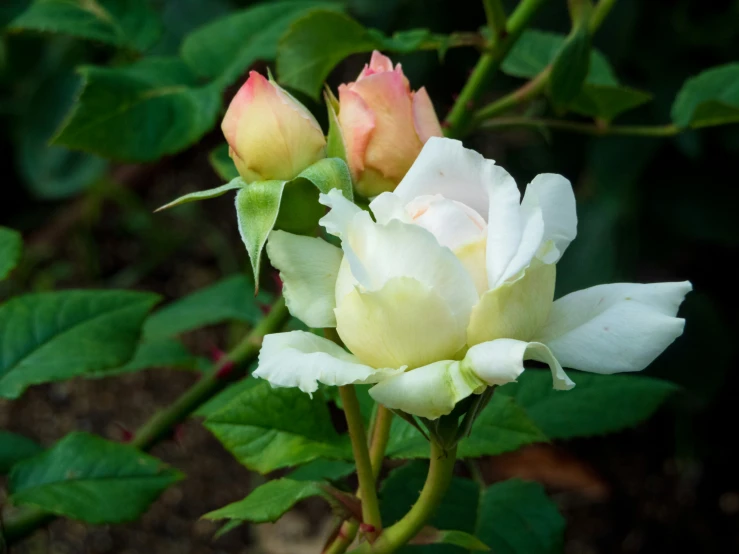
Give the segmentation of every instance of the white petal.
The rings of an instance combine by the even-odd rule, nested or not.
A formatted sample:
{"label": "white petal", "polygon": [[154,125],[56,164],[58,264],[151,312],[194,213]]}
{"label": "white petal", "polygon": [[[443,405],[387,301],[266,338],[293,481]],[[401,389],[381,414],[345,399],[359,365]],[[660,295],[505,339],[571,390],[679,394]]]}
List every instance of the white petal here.
{"label": "white petal", "polygon": [[385,224],[393,219],[397,219],[405,223],[411,223],[412,219],[408,214],[405,207],[406,202],[402,198],[395,194],[390,192],[383,192],[371,201],[370,208],[374,215],[376,222],[380,224]]}
{"label": "white petal", "polygon": [[[473,279],[450,249],[441,246],[430,232],[417,225],[403,223],[394,219],[385,225],[374,223],[365,211],[353,219],[341,244],[350,266],[352,275],[365,291],[378,291],[390,280],[397,277],[409,277],[422,283],[441,297],[448,305],[457,322],[457,326],[466,327],[472,307],[477,303],[478,295]],[[341,272],[337,289],[346,290]]]}
{"label": "white petal", "polygon": [[460,362],[445,360],[414,369],[382,381],[370,389],[370,395],[379,403],[387,407],[425,418],[434,419],[450,413],[458,402],[476,391],[483,384],[460,366]]}
{"label": "white petal", "polygon": [[265,335],[259,356],[259,365],[252,375],[268,380],[274,387],[299,387],[303,392],[312,393],[317,390],[319,382],[329,385],[341,386],[354,383],[365,383],[374,382],[388,375],[387,369],[379,371],[360,363],[357,358],[330,340],[303,331],[290,332]]}
{"label": "white petal", "polygon": [[564,366],[599,373],[613,373],[629,371],[640,371],[646,367],[683,332],[684,320],[675,316],[684,297],[693,288],[689,282],[676,283],[600,285],[570,294],[554,302],[547,324],[537,335],[536,340],[545,343]]}
{"label": "white petal", "polygon": [[448,199],[459,201],[485,216],[487,211],[488,199],[484,184],[492,180],[492,172],[495,165],[493,160],[487,160],[481,155],[473,150],[464,148],[460,141],[446,138],[431,137],[426,143],[412,166],[394,192],[407,203],[419,196],[439,194]]}
{"label": "white petal", "polygon": [[413,223],[426,229],[434,235],[440,244],[454,250],[485,238],[487,233],[487,225],[483,217],[471,208],[459,202],[447,199],[438,194],[432,196],[428,195],[417,197],[406,205],[406,210],[409,214]]}
{"label": "white petal", "polygon": [[492,289],[519,275],[530,263],[541,245],[544,234],[544,222],[541,209],[537,206],[530,206],[523,211],[520,204],[520,193],[513,178],[502,168],[495,166],[492,179],[486,183],[489,197],[487,252],[488,285]]}
{"label": "white petal", "polygon": [[320,220],[319,224],[323,226],[329,233],[340,238],[344,236],[347,228],[356,215],[362,212],[361,208],[346,198],[339,189],[331,189],[328,194],[320,193],[318,202],[330,208],[329,213]]}
{"label": "white petal", "polygon": [[489,385],[500,385],[515,381],[524,370],[524,360],[535,360],[548,364],[552,373],[554,388],[558,390],[569,390],[575,385],[567,376],[557,360],[546,346],[540,343],[520,341],[512,339],[499,339],[473,346],[468,352],[461,364],[468,369],[483,382]]}
{"label": "white petal", "polygon": [[[521,206],[522,212],[535,211],[538,207],[542,212],[544,227],[543,242],[539,254],[546,263],[556,263],[570,243],[576,237],[577,229],[577,221],[575,197],[570,182],[559,174],[540,174],[528,185]],[[552,241],[554,247],[549,249],[549,256],[546,250],[548,241]]]}
{"label": "white petal", "polygon": [[289,312],[308,326],[318,328],[335,327],[336,321],[334,316],[336,279],[343,256],[343,251],[321,239],[291,234],[283,231],[272,231],[267,246],[267,252],[273,266],[279,270],[283,285],[283,292]]}

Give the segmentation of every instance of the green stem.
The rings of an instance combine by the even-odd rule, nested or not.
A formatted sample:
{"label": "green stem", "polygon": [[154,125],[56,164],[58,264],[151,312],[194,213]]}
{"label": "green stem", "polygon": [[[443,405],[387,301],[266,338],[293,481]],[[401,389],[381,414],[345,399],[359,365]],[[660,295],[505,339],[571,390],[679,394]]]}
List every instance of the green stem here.
{"label": "green stem", "polygon": [[340,394],[349,431],[359,484],[359,495],[362,501],[362,514],[363,522],[372,526],[374,530],[367,533],[369,539],[373,540],[381,530],[382,525],[376,491],[376,486],[373,469],[371,463],[363,421],[354,385],[348,385],[339,387]]}
{"label": "green stem", "polygon": [[382,405],[378,405],[377,413],[374,421],[374,425],[370,447],[370,459],[374,478],[376,481],[381,471],[387,445],[389,440],[389,436],[393,417],[393,413]]}
{"label": "green stem", "polygon": [[424,486],[418,499],[409,512],[398,522],[385,530],[376,542],[372,545],[365,543],[351,552],[358,554],[391,554],[414,538],[435,512],[450,484],[455,463],[456,448],[446,451],[432,440],[429,472]]}
{"label": "green stem", "polygon": [[486,17],[494,42],[498,41],[506,28],[506,14],[502,4],[501,0],[483,0]]}
{"label": "green stem", "polygon": [[[272,306],[268,315],[225,356],[215,364],[211,371],[205,375],[184,393],[171,405],[157,413],[138,429],[130,444],[142,450],[147,450],[158,441],[170,436],[173,428],[179,423],[185,420],[190,414],[223,389],[235,378],[245,374],[249,362],[257,357],[264,335],[278,330],[287,319],[288,314],[283,297],[279,298]],[[40,527],[54,519],[55,515],[31,506],[23,506],[8,515],[4,520],[4,532],[6,541],[11,544],[27,536]],[[236,365],[228,378],[220,375],[220,371],[229,363]]]}
{"label": "green stem", "polygon": [[491,51],[482,55],[478,61],[470,77],[457,98],[445,121],[446,135],[452,137],[458,137],[465,134],[472,119],[472,110],[487,86],[489,80],[499,67],[502,61],[540,7],[547,0],[522,0],[508,20],[505,27],[505,37],[500,40],[494,40]]}
{"label": "green stem", "polygon": [[606,136],[610,135],[656,137],[667,137],[679,134],[682,130],[673,124],[658,126],[633,126],[629,125],[619,126],[600,126],[588,123],[562,120],[529,118],[525,117],[509,117],[489,120],[483,124],[482,128],[489,129],[520,126],[529,127],[543,127],[573,132],[595,136]]}
{"label": "green stem", "polygon": [[[552,66],[548,66],[535,77],[520,88],[477,110],[473,116],[473,125],[478,126],[484,121],[526,103],[541,94],[547,88]],[[589,28],[591,35],[595,33],[615,3],[615,0],[602,0],[593,8],[589,22]]]}

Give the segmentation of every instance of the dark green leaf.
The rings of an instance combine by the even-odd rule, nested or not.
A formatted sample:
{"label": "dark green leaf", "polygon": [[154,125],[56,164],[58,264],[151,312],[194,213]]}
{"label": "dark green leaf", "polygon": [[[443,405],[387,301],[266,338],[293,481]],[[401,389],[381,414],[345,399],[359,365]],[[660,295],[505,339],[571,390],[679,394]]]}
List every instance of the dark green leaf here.
{"label": "dark green leaf", "polygon": [[184,195],[165,205],[160,207],[156,210],[157,212],[189,202],[205,200],[218,197],[232,190],[236,190],[244,188],[246,185],[238,175],[228,183],[215,188],[195,192]]}
{"label": "dark green leaf", "polygon": [[546,495],[540,484],[515,480],[510,480],[492,485],[483,492],[479,510],[476,536],[497,554],[562,554],[565,522],[556,507]]}
{"label": "dark green leaf", "polygon": [[678,389],[670,382],[642,376],[626,375],[602,375],[569,370],[568,374],[577,384],[571,391],[556,391],[552,389],[551,375],[546,371],[528,370],[520,377],[518,383],[511,383],[500,388],[497,394],[512,396],[518,404],[524,408],[529,416],[546,435],[553,439],[602,434],[633,426],[652,415],[667,398]]}
{"label": "dark green leaf", "polygon": [[613,119],[620,114],[650,101],[653,95],[642,91],[622,86],[617,86],[585,84],[578,95],[569,107],[573,111],[584,115],[609,121]]}
{"label": "dark green leaf", "polygon": [[356,470],[354,464],[338,460],[330,460],[318,459],[301,466],[290,473],[289,478],[296,481],[322,481],[326,480],[333,481],[338,480],[351,474]]}
{"label": "dark green leaf", "polygon": [[14,230],[9,228],[0,226],[0,280],[5,279],[12,270],[17,264],[21,256],[23,244],[21,234]]}
{"label": "dark green leaf", "polygon": [[174,58],[145,58],[127,67],[109,68],[86,66],[79,69],[86,85],[65,125],[52,143],[97,154],[109,158],[128,161],[150,161],[181,150],[191,145],[213,127],[221,105],[221,96],[217,86],[198,87],[194,75],[181,60]]}
{"label": "dark green leaf", "polygon": [[139,345],[130,361],[121,367],[95,372],[89,375],[95,377],[107,377],[124,373],[129,373],[151,368],[171,368],[193,370],[201,368],[207,365],[207,360],[192,355],[179,341],[169,338],[160,338],[153,340],[144,340]]}
{"label": "dark green leaf", "polygon": [[29,458],[43,451],[42,447],[32,440],[22,435],[2,430],[0,430],[0,474],[4,474],[15,464],[27,458]]}
{"label": "dark green leaf", "polygon": [[435,36],[427,29],[409,29],[411,30],[400,31],[395,33],[390,37],[386,37],[375,30],[370,31],[382,45],[384,50],[389,50],[401,54],[405,54],[413,52],[417,50],[429,39],[434,38],[439,41],[447,37],[442,36]]}
{"label": "dark green leaf", "polygon": [[182,478],[181,474],[154,457],[145,454],[131,446],[111,442],[85,433],[77,432],[69,435],[45,452],[14,465],[9,478],[9,486],[12,502],[17,505],[30,505],[61,515],[95,524],[116,523],[133,520],[146,511],[149,505],[169,486]]}
{"label": "dark green leaf", "polygon": [[[259,379],[245,378],[230,384],[223,390],[198,408],[193,414],[193,416],[207,418],[221,410],[244,392],[250,389],[259,383]],[[247,375],[251,373],[256,367],[256,362],[248,370]]]}
{"label": "dark green leaf", "polygon": [[266,294],[254,295],[252,283],[243,275],[236,275],[222,280],[208,287],[201,289],[154,312],[146,321],[143,328],[143,334],[148,339],[169,337],[202,327],[232,320],[253,324],[259,321],[263,315],[259,304],[269,301]]}
{"label": "dark green leaf", "polygon": [[307,498],[315,496],[325,496],[319,482],[310,481],[296,481],[291,479],[283,478],[270,481],[258,487],[242,500],[228,505],[203,516],[204,518],[213,520],[224,519],[232,519],[257,523],[274,522],[298,502]]}
{"label": "dark green leaf", "polygon": [[[534,30],[528,30],[523,33],[501,65],[502,71],[513,76],[525,78],[533,78],[553,62],[566,40],[565,35]],[[607,59],[597,49],[592,49],[590,54],[589,69],[586,80],[588,84],[608,85],[615,86],[619,83]]]}
{"label": "dark green leaf", "polygon": [[305,93],[314,98],[318,98],[324,81],[331,71],[338,63],[351,54],[370,51],[383,46],[375,36],[355,20],[341,13],[323,10],[312,12],[293,23],[280,40],[277,55],[277,70],[280,83]]}
{"label": "dark green leaf", "polygon": [[243,242],[249,255],[254,276],[254,280],[258,288],[261,258],[261,254],[269,234],[274,227],[279,213],[282,196],[286,181],[264,181],[251,183],[248,187],[240,189],[236,197],[236,208],[238,227]]}
{"label": "dark green leaf", "polygon": [[591,44],[590,34],[586,25],[580,25],[574,29],[572,34],[568,36],[563,45],[553,60],[549,83],[550,97],[555,108],[564,109],[577,97],[589,72]]}
{"label": "dark green leaf", "polygon": [[0,306],[0,335],[3,339],[3,348],[0,354],[0,397],[16,398],[30,385],[65,379],[123,365],[132,357],[138,342],[141,325],[148,312],[158,299],[157,295],[127,291],[98,291],[89,290],[31,294],[14,298]]}
{"label": "dark green leaf", "polygon": [[322,393],[314,393],[313,399],[295,388],[272,388],[268,382],[254,379],[249,387],[222,409],[207,418],[206,425],[233,455],[246,467],[264,473],[280,468],[302,464],[318,458],[347,459],[351,457],[348,437],[338,435],[333,426]]}
{"label": "dark green leaf", "polygon": [[42,199],[57,199],[72,196],[84,190],[96,181],[105,171],[108,165],[105,160],[82,152],[74,152],[59,146],[49,146],[49,141],[57,130],[76,98],[81,87],[81,78],[72,72],[55,76],[40,85],[29,101],[31,107],[19,120],[18,139],[16,153],[18,165],[28,187],[35,196]]}
{"label": "dark green leaf", "polygon": [[235,12],[202,27],[189,35],[183,43],[181,51],[182,57],[199,75],[209,78],[215,78],[222,87],[228,86],[241,76],[248,67],[258,60],[273,60],[277,53],[277,42],[293,21],[317,8],[339,10],[342,6],[336,3],[299,0],[289,0],[261,4]]}
{"label": "dark green leaf", "polygon": [[672,107],[672,120],[678,127],[691,127],[695,128],[739,122],[739,63],[732,63],[705,71],[697,76],[687,80],[678,94]]}
{"label": "dark green leaf", "polygon": [[212,150],[209,155],[209,161],[211,165],[220,178],[225,181],[230,181],[239,177],[238,171],[229,155],[229,147],[227,143],[224,143]]}
{"label": "dark green leaf", "polygon": [[152,46],[161,33],[161,24],[156,14],[151,8],[147,0],[35,0],[30,7],[11,23],[10,28],[14,30],[27,30],[58,33],[94,40],[124,48],[143,51]]}

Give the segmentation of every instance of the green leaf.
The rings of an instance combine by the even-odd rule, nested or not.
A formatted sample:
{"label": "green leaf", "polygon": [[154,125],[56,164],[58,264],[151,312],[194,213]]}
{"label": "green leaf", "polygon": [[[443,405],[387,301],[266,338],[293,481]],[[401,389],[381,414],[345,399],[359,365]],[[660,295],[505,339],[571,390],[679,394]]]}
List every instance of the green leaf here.
{"label": "green leaf", "polygon": [[258,60],[273,60],[277,53],[277,45],[280,38],[293,22],[316,8],[327,10],[339,10],[343,7],[337,3],[289,0],[261,4],[235,12],[199,28],[188,36],[182,44],[181,53],[183,59],[201,76],[216,79],[221,87],[228,86],[241,76],[248,67]]}
{"label": "green leaf", "polygon": [[651,416],[668,397],[677,390],[677,386],[669,382],[643,376],[625,375],[603,375],[573,371],[567,371],[577,386],[569,391],[553,391],[549,372],[529,370],[520,377],[518,382],[503,386],[495,394],[510,395],[522,407],[541,430],[551,439],[596,435],[615,431],[635,425]]}
{"label": "green leaf", "polygon": [[[193,414],[193,416],[207,418],[221,410],[244,392],[256,385],[259,381],[255,379],[245,378],[230,384],[222,391],[200,406]],[[247,375],[251,373],[256,368],[257,364],[253,363],[249,368]]]}
{"label": "green leaf", "polygon": [[27,186],[33,195],[41,199],[58,199],[72,196],[86,189],[102,176],[109,164],[104,160],[83,152],[74,152],[62,147],[48,145],[50,140],[59,127],[79,93],[81,82],[80,76],[70,72],[54,76],[42,82],[29,101],[31,108],[24,113],[19,122],[17,147],[15,152],[18,166]]}
{"label": "green leaf", "polygon": [[564,109],[577,97],[589,72],[591,41],[587,25],[578,25],[567,38],[552,62],[552,67],[549,82],[549,92],[553,105],[558,109]]}
{"label": "green leaf", "polygon": [[84,80],[85,86],[65,125],[54,139],[52,143],[97,154],[108,158],[126,161],[150,161],[184,149],[194,143],[214,126],[221,104],[221,96],[217,86],[198,87],[195,77],[184,62],[176,58],[152,58],[143,59],[130,66],[108,68],[85,66],[79,70]]}
{"label": "green leaf", "polygon": [[11,299],[0,307],[0,335],[4,341],[0,355],[0,397],[15,399],[30,385],[67,379],[72,377],[123,365],[131,358],[137,345],[141,326],[148,312],[159,299],[155,294],[125,291],[100,291],[86,290],[29,294]]}
{"label": "green leaf", "polygon": [[17,505],[31,505],[53,513],[94,524],[115,523],[134,520],[143,513],[162,491],[182,478],[182,474],[157,459],[130,446],[111,442],[87,433],[76,432],[68,435],[47,451],[17,464],[13,468],[8,481],[12,502]]}
{"label": "green leaf", "polygon": [[[524,78],[533,78],[554,61],[564,44],[566,39],[565,35],[534,30],[525,30],[502,63],[501,70],[509,75]],[[597,49],[592,49],[590,53],[589,68],[585,82],[590,84],[607,85],[613,86],[618,85],[618,81],[607,59]]]}
{"label": "green leaf", "polygon": [[254,281],[258,288],[261,258],[261,254],[269,234],[274,227],[279,213],[282,196],[287,181],[263,181],[251,183],[248,187],[240,189],[236,197],[236,208],[238,227],[243,242],[249,255],[254,276]]}
{"label": "green leaf", "polygon": [[678,94],[672,107],[671,113],[673,122],[680,127],[691,127],[695,128],[739,122],[739,63],[732,63],[707,70],[696,76],[687,80]]}
{"label": "green leaf", "polygon": [[160,207],[156,211],[156,212],[171,208],[183,204],[195,201],[207,200],[221,196],[227,192],[244,188],[247,186],[239,176],[237,176],[228,183],[214,188],[195,192],[184,195],[171,202]]}
{"label": "green leaf", "polygon": [[335,481],[354,473],[355,467],[353,463],[337,460],[316,459],[296,469],[289,474],[289,478],[296,481]]}
{"label": "green leaf", "polygon": [[4,474],[15,464],[25,459],[36,455],[43,451],[43,448],[38,444],[25,436],[14,433],[8,431],[0,430],[0,474]]}
{"label": "green leaf", "polygon": [[293,507],[296,503],[307,498],[317,496],[325,496],[319,482],[311,481],[297,481],[285,478],[270,481],[256,488],[245,498],[214,511],[207,513],[203,517],[210,520],[229,519],[257,523],[274,522]]}
{"label": "green leaf", "polygon": [[412,541],[413,545],[422,545],[445,544],[459,547],[469,551],[490,551],[489,547],[483,543],[473,535],[460,531],[453,530],[449,531],[444,531],[429,527],[425,527]]}
{"label": "green leaf", "polygon": [[483,492],[480,503],[476,536],[497,554],[560,554],[563,548],[565,521],[539,484],[517,480],[509,480],[492,485]]}
{"label": "green leaf", "polygon": [[276,469],[302,464],[318,458],[351,459],[351,452],[347,435],[338,435],[334,428],[322,392],[314,393],[313,399],[295,388],[272,388],[268,382],[261,380],[247,380],[251,384],[237,397],[222,409],[207,418],[205,424],[232,454],[246,467],[265,474]]}
{"label": "green leaf", "polygon": [[171,337],[192,330],[226,321],[239,321],[251,324],[257,323],[263,316],[259,303],[268,301],[267,295],[261,294],[256,297],[253,293],[253,285],[244,275],[233,275],[167,305],[153,313],[146,321],[143,328],[143,335],[148,339]]}
{"label": "green leaf", "polygon": [[382,47],[376,36],[355,20],[341,13],[323,10],[316,10],[294,22],[280,40],[277,55],[277,70],[280,83],[305,93],[314,98],[318,99],[323,82],[335,66],[349,55],[362,52],[366,52]]}
{"label": "green leaf", "polygon": [[171,368],[191,370],[199,369],[208,364],[207,360],[192,355],[179,341],[169,338],[161,338],[153,340],[144,340],[138,346],[132,358],[126,364],[116,368],[93,372],[89,377],[106,377],[126,373],[130,373],[151,368]]}
{"label": "green leaf", "polygon": [[141,51],[146,50],[155,43],[161,33],[161,24],[156,14],[151,8],[147,0],[35,0],[30,7],[10,24],[10,29],[59,33],[97,41],[123,48]]}
{"label": "green leaf", "polygon": [[229,155],[229,147],[227,143],[224,143],[209,152],[209,162],[218,176],[225,181],[230,181],[239,177],[238,170]]}
{"label": "green leaf", "polygon": [[652,95],[643,91],[623,86],[585,84],[578,95],[570,105],[570,109],[580,114],[610,121],[620,114],[643,104],[652,99]]}
{"label": "green leaf", "polygon": [[447,38],[445,35],[434,35],[427,29],[413,29],[396,32],[391,37],[386,37],[380,32],[374,29],[369,30],[381,45],[383,50],[388,50],[402,54],[407,54],[418,50],[424,43],[430,39],[441,41]]}
{"label": "green leaf", "polygon": [[15,230],[5,227],[0,226],[0,280],[5,279],[20,260],[23,246],[21,234]]}
{"label": "green leaf", "polygon": [[339,189],[347,200],[353,201],[353,190],[351,177],[349,169],[345,161],[336,157],[320,160],[303,171],[299,175],[296,179],[304,179],[311,182],[320,192],[326,194],[334,188]]}

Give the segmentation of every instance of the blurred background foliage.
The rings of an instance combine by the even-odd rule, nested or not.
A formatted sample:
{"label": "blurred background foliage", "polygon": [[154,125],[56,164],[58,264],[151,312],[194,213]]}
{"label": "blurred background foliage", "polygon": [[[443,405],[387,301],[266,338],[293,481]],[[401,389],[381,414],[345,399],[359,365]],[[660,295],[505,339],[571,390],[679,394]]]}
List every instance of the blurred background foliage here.
{"label": "blurred background foliage", "polygon": [[[231,171],[217,123],[226,104],[250,67],[263,71],[276,55],[274,43],[304,7],[265,6],[262,20],[251,29],[219,23],[219,19],[251,4],[234,0],[125,0],[101,2],[115,17],[115,25],[88,12],[83,22],[40,14],[24,0],[5,0],[0,6],[0,167],[3,177],[0,223],[22,231],[26,245],[23,261],[10,280],[0,283],[0,299],[21,292],[75,287],[130,288],[155,291],[172,300],[249,267],[236,228],[230,200],[220,199],[153,216],[152,210],[179,194],[218,186]],[[558,295],[603,282],[692,280],[695,290],[685,302],[686,333],[646,373],[679,384],[683,389],[656,418],[638,428],[607,439],[583,437],[546,452],[528,450],[514,460],[502,459],[483,465],[483,477],[528,476],[565,491],[558,500],[568,518],[566,552],[662,552],[681,548],[703,553],[739,550],[739,459],[733,449],[737,374],[736,259],[739,244],[738,189],[739,125],[685,131],[673,137],[588,136],[563,130],[511,126],[478,130],[465,141],[506,168],[523,184],[540,172],[562,173],[575,184],[580,222],[577,238],[558,267]],[[684,81],[706,69],[739,60],[739,1],[619,0],[593,40],[625,85],[653,94],[651,100],[620,116],[619,124],[669,124],[672,104]],[[433,34],[420,37],[431,44],[429,51],[414,52],[414,35],[391,38],[396,31],[425,28],[436,34],[477,31],[484,20],[482,3],[441,0],[353,0],[325,5],[383,33],[368,38],[368,51],[379,43],[394,51],[414,87],[426,86],[441,118],[447,113],[478,56],[472,48],[450,48],[441,58]],[[51,441],[78,427],[109,434],[112,414],[132,411],[130,425],[141,421],[152,405],[166,404],[192,378],[167,372],[163,376],[133,375],[116,384],[53,385],[23,397],[12,406],[0,404],[3,425]],[[143,523],[135,540],[122,531],[111,540],[88,535],[85,544],[97,552],[123,552],[119,540],[135,551],[184,552],[174,536],[193,534],[192,552],[220,551],[180,522],[226,502],[203,494],[210,470],[193,466],[195,497],[175,498]],[[213,344],[225,345],[240,330],[238,323],[190,333],[187,346],[204,354]],[[537,29],[567,34],[570,26],[563,2],[546,2],[533,23]],[[330,71],[330,86],[354,79],[368,55],[355,54]],[[298,79],[297,95],[325,124],[325,109],[314,96],[319,88]],[[490,101],[522,85],[522,79],[498,72],[485,99]],[[75,544],[76,529],[60,522],[53,527],[61,544]],[[190,450],[217,449],[213,440],[194,430]],[[72,404],[80,394],[106,399],[93,411]],[[546,103],[536,99],[522,114],[548,114]],[[134,391],[131,406],[111,392],[123,386]],[[220,481],[242,479],[238,466],[227,466]],[[84,106],[110,114],[103,123],[90,117]],[[211,466],[229,457],[218,451],[202,463]],[[604,495],[568,495],[595,487]],[[303,534],[310,538],[318,524],[313,520]],[[93,549],[95,539],[109,546]],[[628,411],[630,397],[620,399]]]}

